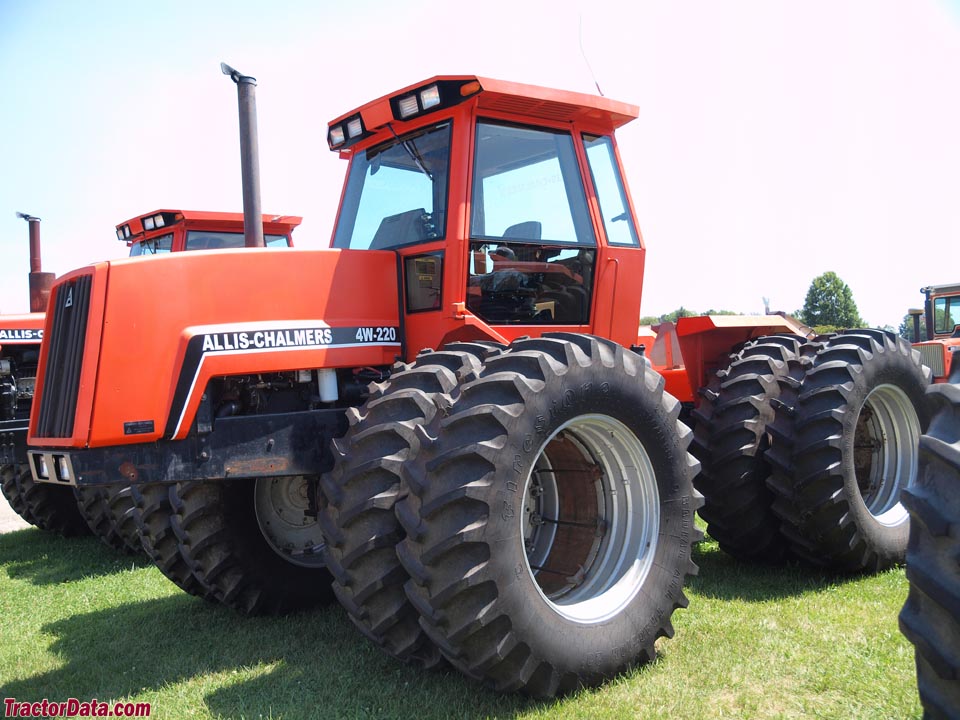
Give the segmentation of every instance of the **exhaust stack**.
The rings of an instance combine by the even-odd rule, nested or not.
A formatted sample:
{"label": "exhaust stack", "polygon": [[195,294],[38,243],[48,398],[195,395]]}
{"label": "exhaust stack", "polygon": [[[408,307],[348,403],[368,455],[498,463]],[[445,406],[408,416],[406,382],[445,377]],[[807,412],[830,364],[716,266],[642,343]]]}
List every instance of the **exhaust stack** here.
{"label": "exhaust stack", "polygon": [[241,163],[245,247],[264,247],[261,206],[259,160],[255,89],[256,79],[243,74],[222,62],[220,70],[237,84],[240,133]]}
{"label": "exhaust stack", "polygon": [[29,285],[30,313],[45,312],[53,283],[56,275],[50,272],[42,272],[40,234],[40,218],[25,213],[17,212],[17,217],[27,221],[29,228],[30,264]]}

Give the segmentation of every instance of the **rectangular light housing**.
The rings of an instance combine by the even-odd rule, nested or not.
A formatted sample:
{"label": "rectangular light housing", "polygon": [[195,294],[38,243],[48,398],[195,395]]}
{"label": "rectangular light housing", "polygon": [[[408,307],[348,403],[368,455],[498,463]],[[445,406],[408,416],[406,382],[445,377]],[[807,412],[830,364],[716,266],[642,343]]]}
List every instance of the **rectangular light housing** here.
{"label": "rectangular light housing", "polygon": [[145,230],[155,230],[155,217],[147,217],[143,219],[143,226]]}
{"label": "rectangular light housing", "polygon": [[343,144],[346,138],[343,127],[339,125],[331,128],[329,132],[329,142],[332,147],[336,147]]}
{"label": "rectangular light housing", "polygon": [[363,132],[362,123],[360,117],[356,117],[347,121],[347,134],[351,139],[359,137]]}
{"label": "rectangular light housing", "polygon": [[420,92],[420,97],[422,108],[426,110],[440,105],[440,95],[438,85],[433,85],[426,88]]}
{"label": "rectangular light housing", "polygon": [[419,111],[419,109],[416,95],[412,95],[399,99],[398,106],[401,118],[405,119],[414,115]]}

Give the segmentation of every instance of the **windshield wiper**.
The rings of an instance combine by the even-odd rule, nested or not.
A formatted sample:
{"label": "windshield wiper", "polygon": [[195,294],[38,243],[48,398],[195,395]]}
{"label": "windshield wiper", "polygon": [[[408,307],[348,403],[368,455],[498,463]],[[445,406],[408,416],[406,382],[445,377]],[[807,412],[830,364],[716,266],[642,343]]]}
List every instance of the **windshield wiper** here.
{"label": "windshield wiper", "polygon": [[402,146],[421,172],[427,176],[432,182],[434,179],[433,174],[426,168],[425,163],[413,140],[409,139],[405,140],[400,138],[395,131],[389,122],[387,126],[392,134]]}

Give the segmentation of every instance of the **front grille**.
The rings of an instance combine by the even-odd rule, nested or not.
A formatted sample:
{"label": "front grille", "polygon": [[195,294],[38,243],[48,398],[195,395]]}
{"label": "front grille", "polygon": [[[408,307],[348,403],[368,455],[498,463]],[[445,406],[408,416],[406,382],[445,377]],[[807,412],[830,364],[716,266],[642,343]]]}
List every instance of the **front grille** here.
{"label": "front grille", "polygon": [[944,345],[940,343],[929,343],[915,346],[920,352],[923,364],[927,366],[932,370],[934,377],[943,377],[945,374]]}
{"label": "front grille", "polygon": [[57,286],[48,306],[48,312],[53,309],[54,316],[50,337],[45,339],[47,357],[36,437],[59,438],[72,437],[79,390],[83,354],[87,328],[92,280],[92,275],[81,275]]}

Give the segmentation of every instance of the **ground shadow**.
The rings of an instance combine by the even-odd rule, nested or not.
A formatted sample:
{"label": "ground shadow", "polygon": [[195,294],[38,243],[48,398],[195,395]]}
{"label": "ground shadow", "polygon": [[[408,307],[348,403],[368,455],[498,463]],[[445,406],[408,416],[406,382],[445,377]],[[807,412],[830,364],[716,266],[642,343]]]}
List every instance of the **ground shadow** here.
{"label": "ground shadow", "polygon": [[706,541],[695,546],[692,557],[699,567],[698,576],[689,579],[688,586],[693,592],[705,597],[726,600],[740,600],[758,602],[797,596],[813,591],[822,591],[862,579],[864,575],[860,573],[845,574],[818,567],[796,560],[789,561],[781,564],[765,564],[739,560],[719,549],[715,542]]}
{"label": "ground shadow", "polygon": [[64,661],[59,668],[3,685],[7,698],[92,698],[109,702],[211,673],[268,666],[255,680],[221,684],[204,699],[213,715],[227,717],[422,717],[426,708],[443,708],[447,716],[465,718],[510,717],[538,706],[536,702],[519,696],[498,696],[452,670],[422,671],[389,658],[361,636],[337,605],[281,618],[247,618],[225,608],[182,594],[76,615],[43,626],[43,632],[55,638],[49,649]]}
{"label": "ground shadow", "polygon": [[85,578],[109,575],[136,567],[145,567],[151,564],[145,555],[128,555],[112,549],[95,537],[81,537],[67,538],[34,528],[30,528],[0,535],[0,561],[10,578],[29,582],[36,585],[56,584]]}

